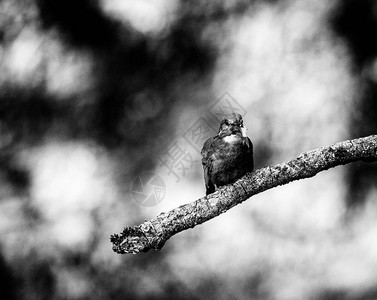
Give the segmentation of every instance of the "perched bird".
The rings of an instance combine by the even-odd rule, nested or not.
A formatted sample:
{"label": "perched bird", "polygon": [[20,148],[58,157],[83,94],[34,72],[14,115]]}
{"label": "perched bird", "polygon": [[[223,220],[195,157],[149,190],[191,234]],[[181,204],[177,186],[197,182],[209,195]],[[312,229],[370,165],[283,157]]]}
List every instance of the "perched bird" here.
{"label": "perched bird", "polygon": [[247,173],[253,171],[254,166],[253,155],[253,145],[251,141],[246,135],[246,129],[243,124],[242,116],[236,113],[232,113],[225,116],[221,122],[219,130],[217,135],[211,138],[207,139],[201,151],[206,191],[207,195],[214,192],[219,187],[231,183],[235,181]]}

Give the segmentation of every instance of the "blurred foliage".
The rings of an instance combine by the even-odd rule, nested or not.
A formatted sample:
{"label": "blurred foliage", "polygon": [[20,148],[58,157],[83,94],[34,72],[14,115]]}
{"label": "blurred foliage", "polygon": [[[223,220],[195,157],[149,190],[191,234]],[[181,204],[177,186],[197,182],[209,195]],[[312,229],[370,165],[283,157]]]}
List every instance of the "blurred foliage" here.
{"label": "blurred foliage", "polygon": [[[134,24],[132,18],[118,17],[125,2],[113,0],[1,0],[0,7],[0,288],[4,299],[225,299],[273,298],[277,295],[292,295],[291,291],[279,291],[287,280],[319,299],[376,297],[376,289],[368,286],[351,294],[348,287],[334,288],[324,284],[305,289],[302,275],[322,277],[321,269],[307,272],[315,254],[325,269],[332,254],[326,255],[300,235],[301,231],[316,232],[303,228],[294,238],[291,234],[308,215],[300,215],[306,206],[282,227],[274,214],[265,214],[273,219],[258,221],[258,213],[245,210],[246,220],[233,215],[232,224],[244,238],[239,242],[224,219],[206,225],[209,231],[217,229],[221,237],[209,234],[201,227],[171,241],[162,252],[152,252],[136,256],[118,256],[111,252],[109,236],[128,222],[138,222],[145,214],[130,204],[124,193],[135,174],[155,168],[159,154],[172,142],[180,123],[181,111],[198,113],[217,96],[214,86],[219,82],[222,89],[227,89],[217,77],[220,72],[229,73],[237,89],[257,88],[241,102],[253,115],[246,120],[254,131],[257,167],[295,154],[291,150],[307,150],[305,141],[322,142],[318,137],[346,126],[347,137],[352,138],[375,133],[377,125],[376,85],[377,81],[376,6],[374,1],[341,0],[332,7],[327,26],[334,39],[343,41],[352,59],[352,71],[358,82],[357,100],[346,108],[350,120],[348,124],[331,125],[342,102],[327,106],[327,98],[312,105],[306,89],[296,91],[300,102],[285,101],[286,77],[298,84],[307,66],[301,61],[315,58],[323,46],[322,36],[310,27],[299,28],[310,14],[303,13],[290,30],[300,32],[311,29],[315,33],[304,40],[293,35],[293,46],[285,57],[276,56],[291,45],[285,32],[279,40],[264,27],[273,32],[283,19],[275,19],[275,14],[290,19],[288,6],[300,6],[299,1],[176,1],[155,1],[163,13],[157,17],[155,26],[146,26],[153,14]],[[354,164],[347,167],[347,208],[362,207],[376,185],[376,164]],[[233,36],[247,22],[261,30],[245,37]],[[248,54],[243,47],[232,62],[231,56],[236,38],[253,49]],[[323,187],[315,186],[301,193],[316,199]],[[290,265],[290,256],[297,253],[305,253],[306,257],[298,256],[295,266]],[[216,250],[211,254],[201,247],[208,242]],[[313,235],[313,244],[322,245],[322,236]],[[330,236],[341,245],[334,249],[343,248],[342,238]],[[118,7],[119,12],[107,11],[106,5]],[[243,68],[252,62],[245,80]],[[321,67],[328,62],[317,61]]]}
{"label": "blurred foliage", "polygon": [[[359,91],[356,98],[357,103],[354,109],[350,113],[350,132],[353,137],[361,137],[377,133],[377,102],[376,98],[377,94],[376,66],[377,58],[377,42],[374,37],[377,31],[377,9],[375,1],[365,1],[345,0],[340,2],[339,6],[333,16],[332,23],[334,30],[340,37],[344,39],[351,51],[353,59],[353,70],[360,76]],[[361,204],[365,203],[368,191],[377,185],[373,179],[377,171],[377,166],[374,164],[353,164],[348,167],[348,175],[349,189],[347,202],[351,208],[356,207]]]}
{"label": "blurred foliage", "polygon": [[[163,254],[152,254],[132,260],[126,269],[123,265],[109,269],[105,266],[96,266],[90,261],[91,254],[98,245],[95,238],[86,250],[58,251],[47,235],[43,241],[37,241],[40,229],[55,223],[54,215],[46,214],[35,203],[32,188],[35,182],[30,166],[19,160],[35,148],[37,152],[52,141],[77,142],[90,143],[96,149],[104,149],[115,162],[114,166],[118,175],[117,181],[121,183],[144,169],[152,169],[159,152],[170,142],[176,120],[171,113],[177,107],[190,105],[190,92],[195,97],[195,83],[211,75],[217,55],[215,46],[203,41],[200,34],[206,22],[210,22],[212,17],[205,10],[199,9],[199,2],[192,6],[179,3],[174,15],[165,28],[156,34],[143,33],[105,13],[101,1],[32,0],[22,1],[3,0],[0,4],[1,73],[0,78],[0,160],[2,186],[2,197],[5,205],[28,223],[27,228],[12,227],[3,241],[5,246],[11,244],[14,248],[13,237],[20,239],[19,229],[23,231],[25,254],[13,254],[11,266],[1,259],[2,292],[7,299],[54,299],[85,298],[89,299],[174,298],[184,298],[185,288],[168,275],[170,270],[163,266]],[[167,279],[160,292],[144,290],[150,284],[143,273],[146,268],[151,275]],[[98,236],[109,252],[108,231],[103,232],[100,225],[109,216],[104,212],[101,217],[94,217],[98,232],[91,233]],[[215,15],[217,10],[222,12],[222,16],[215,16],[218,21],[228,16],[220,1],[212,11]],[[49,258],[42,258],[40,251],[45,247],[48,254]],[[15,195],[21,197],[19,201],[8,200]],[[23,210],[24,214],[18,213],[18,206]],[[33,157],[26,160],[33,165]],[[187,298],[193,299],[187,290]]]}

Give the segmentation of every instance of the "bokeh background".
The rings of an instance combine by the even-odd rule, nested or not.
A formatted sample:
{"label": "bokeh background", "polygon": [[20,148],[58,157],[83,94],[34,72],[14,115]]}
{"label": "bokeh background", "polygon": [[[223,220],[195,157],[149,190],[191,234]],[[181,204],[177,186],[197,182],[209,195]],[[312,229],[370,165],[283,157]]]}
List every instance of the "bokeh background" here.
{"label": "bokeh background", "polygon": [[[377,165],[373,163],[355,163],[320,173],[316,177],[273,189],[256,196],[209,222],[176,235],[158,252],[151,251],[137,255],[118,255],[112,251],[109,236],[128,226],[133,226],[177,206],[197,199],[205,194],[199,152],[187,142],[188,131],[199,119],[213,127],[217,125],[210,110],[226,95],[244,110],[245,125],[254,144],[257,168],[286,161],[305,151],[344,140],[377,133],[377,3],[372,0],[346,0],[328,1],[306,0],[265,1],[219,0],[211,1],[131,0],[1,0],[0,5],[0,288],[2,299],[352,299],[377,298]],[[141,174],[152,174],[158,177],[163,194],[153,206],[134,198],[140,187]],[[174,171],[165,164],[167,157],[179,157],[187,168],[172,164]]]}

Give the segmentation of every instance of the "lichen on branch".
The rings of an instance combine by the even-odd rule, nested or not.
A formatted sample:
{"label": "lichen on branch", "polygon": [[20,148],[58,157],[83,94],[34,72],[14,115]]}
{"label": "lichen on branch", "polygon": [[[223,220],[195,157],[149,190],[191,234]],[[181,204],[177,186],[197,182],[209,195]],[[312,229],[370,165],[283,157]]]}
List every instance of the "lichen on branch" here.
{"label": "lichen on branch", "polygon": [[203,223],[223,213],[254,195],[277,186],[286,184],[296,180],[312,177],[320,172],[336,166],[358,161],[372,162],[377,160],[377,134],[367,137],[344,141],[328,146],[306,152],[291,161],[273,166],[268,166],[247,174],[232,184],[227,185],[207,196],[187,204],[178,207],[168,212],[163,212],[156,217],[137,226],[124,228],[122,233],[112,235],[110,239],[113,245],[113,250],[120,254],[145,252],[151,249],[160,250],[168,239],[177,233]]}

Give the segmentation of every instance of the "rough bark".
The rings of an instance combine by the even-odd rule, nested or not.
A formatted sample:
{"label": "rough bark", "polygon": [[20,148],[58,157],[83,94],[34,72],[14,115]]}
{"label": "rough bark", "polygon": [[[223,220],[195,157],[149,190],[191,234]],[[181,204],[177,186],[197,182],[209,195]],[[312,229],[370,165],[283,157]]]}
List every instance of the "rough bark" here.
{"label": "rough bark", "polygon": [[296,180],[312,177],[320,172],[336,166],[356,161],[365,161],[369,162],[377,160],[377,134],[367,137],[340,142],[330,146],[317,149],[306,152],[291,161],[273,166],[264,167],[246,175],[232,184],[227,185],[207,196],[187,204],[178,207],[168,212],[163,212],[153,219],[146,221],[136,227],[126,227],[121,234],[113,234],[110,239],[113,245],[113,250],[119,254],[145,252],[151,249],[160,250],[170,237],[177,233],[205,222],[223,213],[254,195],[277,186],[286,184]]}

